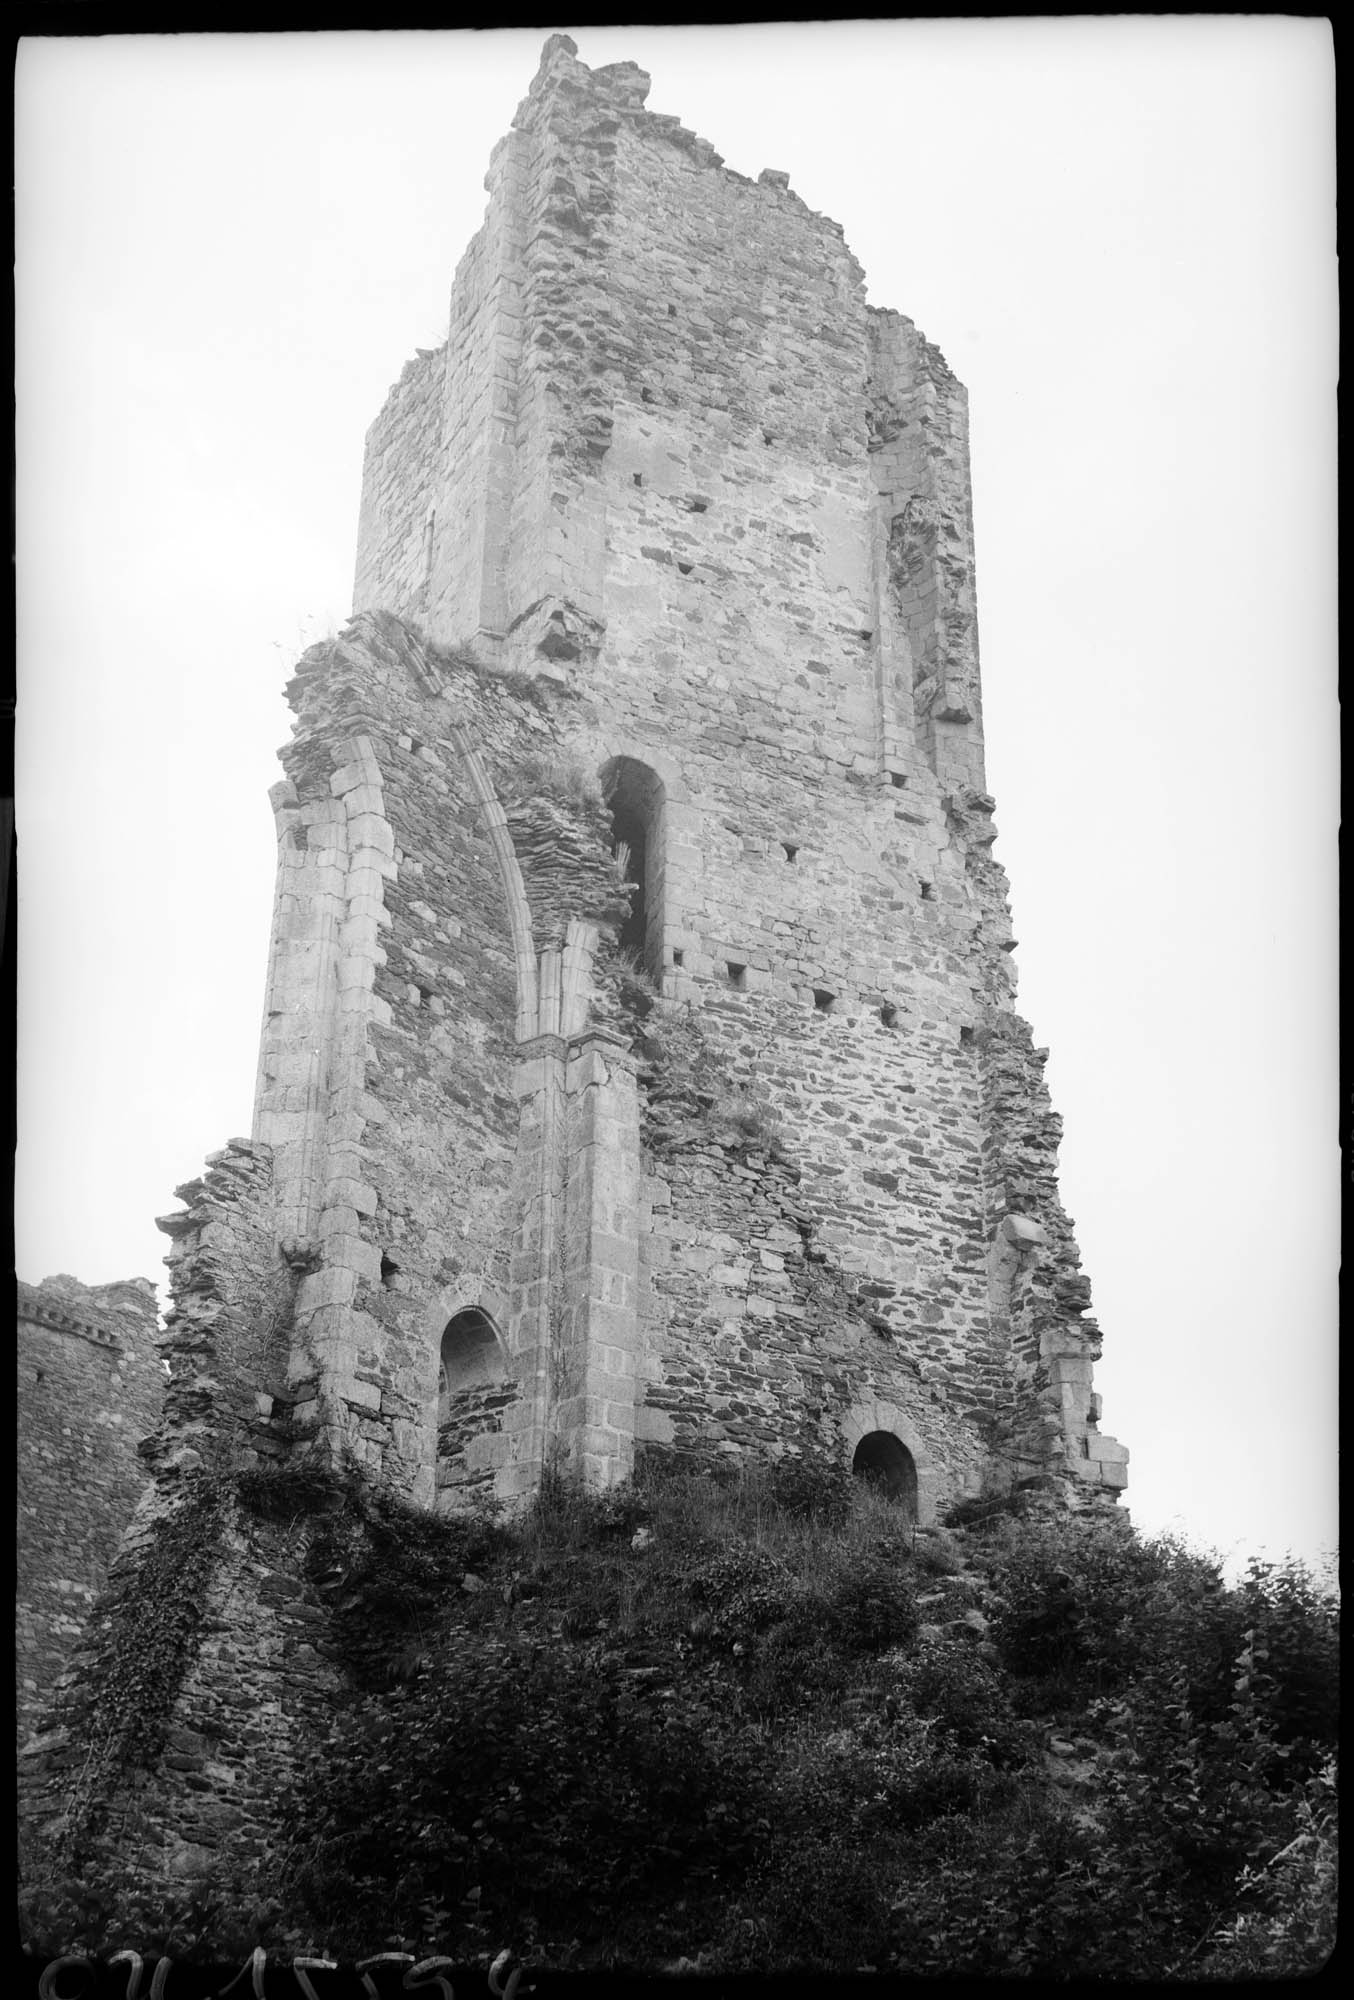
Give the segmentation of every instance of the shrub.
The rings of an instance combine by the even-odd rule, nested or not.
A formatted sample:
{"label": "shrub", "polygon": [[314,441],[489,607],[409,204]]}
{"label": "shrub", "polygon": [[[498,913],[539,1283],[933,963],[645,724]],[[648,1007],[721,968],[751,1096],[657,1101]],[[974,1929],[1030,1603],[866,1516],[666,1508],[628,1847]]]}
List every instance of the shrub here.
{"label": "shrub", "polygon": [[855,1489],[851,1475],[839,1461],[816,1456],[783,1457],[772,1464],[767,1481],[769,1498],[781,1512],[793,1518],[813,1521],[827,1527],[841,1528],[851,1516]]}
{"label": "shrub", "polygon": [[744,1683],[747,1699],[754,1712],[776,1717],[814,1706],[836,1709],[852,1678],[852,1662],[822,1625],[818,1598],[806,1593],[791,1617],[756,1637],[748,1660]]}
{"label": "shrub", "polygon": [[[581,1909],[605,1928],[633,1897],[736,1865],[754,1800],[737,1757],[721,1757],[721,1720],[691,1697],[669,1704],[640,1692],[599,1652],[463,1630],[450,1630],[400,1702],[398,1718],[367,1706],[342,1717],[316,1775],[297,1802],[296,1825],[310,1829],[292,1854],[292,1878],[307,1907],[342,1946],[359,1938],[420,1934],[419,1910],[426,1904],[453,1913],[469,1898],[484,1907],[576,1922]],[[447,1916],[440,1943],[461,1938],[467,1919]]]}
{"label": "shrub", "polygon": [[782,1561],[756,1545],[741,1544],[707,1557],[688,1573],[687,1591],[698,1608],[692,1629],[717,1646],[744,1649],[754,1634],[791,1617],[800,1605],[792,1574]]}
{"label": "shrub", "polygon": [[1334,1593],[1322,1587],[1305,1566],[1290,1559],[1278,1564],[1253,1559],[1236,1593],[1239,1615],[1253,1638],[1257,1699],[1279,1746],[1288,1752],[1288,1773],[1302,1782],[1319,1771],[1337,1740],[1339,1720],[1339,1607]]}
{"label": "shrub", "polygon": [[913,1581],[888,1547],[849,1548],[843,1551],[835,1580],[825,1606],[832,1630],[842,1644],[855,1651],[874,1652],[902,1645],[915,1638],[919,1622]]}
{"label": "shrub", "polygon": [[[989,1538],[985,1557],[998,1597],[992,1632],[1006,1665],[1016,1674],[1049,1678],[1090,1695],[1127,1686],[1144,1662],[1176,1646],[1173,1635],[1189,1629],[1194,1649],[1221,1601],[1218,1567],[1167,1537],[1139,1540],[1125,1517],[1110,1515],[1002,1523]],[[1222,1637],[1221,1648],[1204,1647],[1212,1670],[1228,1657],[1230,1632]]]}
{"label": "shrub", "polygon": [[893,1664],[892,1685],[895,1698],[934,1726],[939,1739],[955,1749],[978,1754],[998,1768],[1014,1768],[1028,1762],[1034,1744],[1030,1725],[1016,1716],[1004,1678],[979,1656],[972,1642],[944,1635],[922,1637],[913,1652]]}
{"label": "shrub", "polygon": [[891,1883],[896,1869],[888,1845],[848,1843],[830,1835],[777,1841],[750,1883],[746,1906],[755,1914],[759,1969],[804,1973],[823,1970],[845,1972],[880,1964],[889,1946]]}

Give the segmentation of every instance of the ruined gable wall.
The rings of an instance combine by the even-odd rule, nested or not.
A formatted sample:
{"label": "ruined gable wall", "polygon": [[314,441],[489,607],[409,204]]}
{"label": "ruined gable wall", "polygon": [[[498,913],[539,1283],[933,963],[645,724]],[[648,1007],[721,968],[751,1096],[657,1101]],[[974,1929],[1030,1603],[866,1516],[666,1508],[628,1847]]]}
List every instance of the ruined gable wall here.
{"label": "ruined gable wall", "polygon": [[[516,1003],[514,953],[500,873],[454,730],[463,726],[489,756],[528,728],[525,704],[480,689],[471,673],[429,676],[420,647],[392,621],[362,621],[341,638],[310,651],[292,688],[299,723],[284,757],[291,789],[281,803],[283,843],[329,865],[302,877],[277,919],[272,1000],[257,1130],[277,1147],[299,1119],[307,1129],[293,1151],[312,1159],[315,1189],[298,1297],[293,1390],[299,1423],[337,1420],[355,1456],[430,1502],[438,1361],[437,1301],[448,1289],[506,1285],[516,1108],[510,1085]],[[326,947],[332,962],[319,973],[330,1011],[321,1029],[329,1045],[328,1071],[308,1100],[288,1093],[299,1018],[285,985],[307,978]],[[321,1380],[336,1408],[323,1414],[313,1404]],[[303,949],[292,972],[285,959],[298,938]]]}
{"label": "ruined gable wall", "polygon": [[159,1419],[166,1378],[156,1343],[158,1327],[154,1288],[145,1280],[89,1288],[65,1276],[17,1287],[18,1528],[16,1594],[17,1728],[21,1741],[32,1727],[66,1665],[149,1474],[136,1448]]}
{"label": "ruined gable wall", "polygon": [[[278,1160],[279,1216],[299,1218],[291,1255],[299,1271],[290,1391],[294,1418],[425,1504],[437,1494],[438,1346],[448,1319],[472,1305],[491,1314],[513,1380],[528,1382],[539,1300],[522,1272],[535,1254],[532,1207],[544,1171],[538,1116],[520,1104],[518,1040],[536,1033],[537,954],[562,948],[573,919],[613,924],[624,914],[600,791],[560,753],[557,707],[571,700],[434,647],[391,617],[359,617],[339,639],[311,649],[291,690],[299,718],[279,796],[280,876],[256,1129]],[[489,1450],[466,1455],[464,1434],[483,1395],[443,1416],[443,1459],[459,1458],[454,1482],[476,1484],[502,1461]],[[499,1431],[512,1396],[488,1398]]]}

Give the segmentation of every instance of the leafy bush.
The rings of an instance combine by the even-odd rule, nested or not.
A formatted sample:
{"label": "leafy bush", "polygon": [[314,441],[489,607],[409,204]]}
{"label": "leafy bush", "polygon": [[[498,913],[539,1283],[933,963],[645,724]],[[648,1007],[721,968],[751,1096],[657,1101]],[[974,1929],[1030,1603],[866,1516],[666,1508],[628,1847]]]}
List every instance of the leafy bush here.
{"label": "leafy bush", "polygon": [[[507,1936],[551,1966],[648,1965],[683,1957],[713,1971],[878,1968],[921,1976],[1220,1977],[1313,1970],[1331,1942],[1335,1850],[1330,1756],[1337,1718],[1335,1602],[1295,1565],[1257,1566],[1232,1589],[1209,1559],[1110,1519],[987,1519],[939,1548],[991,1619],[995,1658],[960,1636],[918,1632],[911,1525],[895,1506],[836,1468],[798,1457],[759,1468],[648,1464],[636,1485],[597,1495],[555,1476],[521,1519],[412,1517],[361,1498],[308,1524],[313,1583],[330,1604],[347,1691],[327,1737],[304,1746],[283,1889],[289,1919],[334,1956],[390,1947],[490,1957]],[[1074,1737],[1075,1757],[1048,1754],[1053,1731]],[[242,1890],[230,1935],[255,1910]]]}
{"label": "leafy bush", "polygon": [[690,1572],[686,1589],[698,1608],[691,1629],[715,1644],[743,1649],[753,1634],[792,1616],[798,1607],[793,1577],[785,1564],[765,1550],[744,1543],[708,1557]]}
{"label": "leafy bush", "polygon": [[781,1512],[794,1518],[809,1520],[834,1528],[841,1528],[851,1516],[855,1492],[859,1490],[846,1467],[836,1460],[815,1456],[784,1457],[773,1462],[767,1480],[769,1497]]}
{"label": "leafy bush", "polygon": [[806,1591],[791,1618],[758,1636],[751,1649],[744,1681],[746,1698],[754,1713],[777,1716],[816,1705],[837,1706],[852,1680],[853,1663],[814,1614],[820,1601]]}
{"label": "leafy bush", "polygon": [[882,1547],[851,1548],[844,1552],[826,1607],[832,1630],[850,1650],[876,1652],[905,1644],[915,1637],[919,1622],[915,1592],[910,1575],[900,1566],[896,1554],[886,1545]]}
{"label": "leafy bush", "polygon": [[1016,1716],[1004,1677],[980,1657],[970,1641],[943,1635],[921,1638],[913,1652],[892,1664],[892,1685],[895,1698],[933,1725],[939,1739],[957,1750],[977,1753],[999,1768],[1015,1768],[1028,1762],[1033,1747],[1030,1725]]}
{"label": "leafy bush", "polygon": [[397,1718],[364,1705],[340,1720],[315,1780],[298,1803],[297,1826],[315,1829],[293,1851],[292,1878],[308,1909],[341,1945],[388,1934],[419,1935],[423,1910],[441,1910],[440,1944],[462,1940],[465,1905],[577,1922],[580,1910],[605,1929],[638,1894],[699,1879],[735,1863],[750,1817],[747,1791],[728,1787],[739,1761],[720,1759],[720,1718],[695,1699],[665,1701],[637,1690],[614,1663],[597,1654],[464,1629],[449,1633],[402,1700]]}
{"label": "leafy bush", "polygon": [[770,1848],[749,1887],[747,1906],[754,1914],[757,1969],[793,1969],[800,1974],[823,1970],[844,1973],[868,1966],[878,1968],[888,1950],[890,1931],[890,1883],[896,1876],[896,1859],[887,1844],[863,1844],[826,1834],[807,1833],[797,1838],[781,1838]]}

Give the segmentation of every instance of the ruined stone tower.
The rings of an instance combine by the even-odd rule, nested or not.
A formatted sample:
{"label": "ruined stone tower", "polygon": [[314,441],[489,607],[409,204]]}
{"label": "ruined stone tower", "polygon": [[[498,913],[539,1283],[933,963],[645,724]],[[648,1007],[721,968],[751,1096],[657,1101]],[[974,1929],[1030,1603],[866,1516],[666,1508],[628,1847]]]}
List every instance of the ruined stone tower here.
{"label": "ruined stone tower", "polygon": [[[604,1483],[630,1474],[636,1450],[878,1452],[915,1491],[922,1512],[988,1477],[1051,1471],[1094,1489],[1122,1484],[1123,1453],[1094,1427],[1086,1285],[1054,1185],[1056,1132],[1027,1030],[1011,1010],[1011,934],[984,783],[965,394],[938,352],[898,313],[872,310],[839,226],[809,211],[778,171],[749,182],[674,119],[643,110],[649,80],[631,64],[591,72],[558,35],[488,172],[489,210],[454,277],[448,343],[408,364],[366,440],[353,627],[302,661],[288,783],[276,795],[283,855],[255,1133],[271,1150],[279,1238],[298,1265],[291,1416],[321,1425],[418,1497],[482,1482],[506,1497],[529,1490],[552,1453]],[[683,1066],[706,1065],[704,1113],[664,1144],[656,1128]],[[664,1002],[638,1023],[617,1008],[617,937]]]}
{"label": "ruined stone tower", "polygon": [[[174,1239],[169,1388],[126,1561],[144,1563],[210,1479],[280,1462],[338,1465],[421,1507],[529,1496],[552,1465],[604,1486],[628,1478],[642,1456],[824,1455],[886,1482],[924,1525],[960,1496],[1034,1479],[1078,1502],[1117,1494],[1128,1454],[1099,1431],[1090,1373],[1100,1340],[1055,1175],[1058,1132],[1029,1030],[1014,1011],[1010,924],[984,776],[965,393],[936,349],[900,313],[872,308],[839,226],[809,210],[778,171],[748,181],[674,118],[645,111],[648,78],[631,64],[590,71],[557,34],[489,169],[487,217],[455,272],[447,344],[408,363],[367,436],[352,622],[303,657],[289,691],[297,719],[274,792],[280,855],[253,1132],[216,1155],[163,1225]],[[319,1602],[280,1531],[240,1522],[215,1486],[198,1636],[183,1645],[176,1754],[147,1805],[177,1867],[258,1825],[324,1667],[313,1650]],[[86,1715],[38,1746],[36,1794],[58,1790]]]}

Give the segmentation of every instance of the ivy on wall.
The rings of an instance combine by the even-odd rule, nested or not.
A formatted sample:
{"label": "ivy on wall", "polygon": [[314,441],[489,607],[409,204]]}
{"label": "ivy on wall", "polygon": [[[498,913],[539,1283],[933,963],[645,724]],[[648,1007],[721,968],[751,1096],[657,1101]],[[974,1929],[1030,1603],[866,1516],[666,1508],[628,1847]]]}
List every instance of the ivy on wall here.
{"label": "ivy on wall", "polygon": [[173,1707],[200,1642],[208,1595],[225,1546],[226,1502],[219,1481],[201,1473],[194,1478],[181,1502],[155,1522],[146,1540],[116,1566],[96,1629],[94,1658],[82,1666],[80,1694],[84,1740],[92,1746],[72,1792],[66,1812],[70,1831],[90,1829],[116,1778],[128,1768],[150,1769],[161,1752]]}

